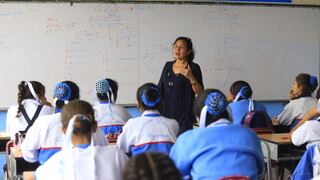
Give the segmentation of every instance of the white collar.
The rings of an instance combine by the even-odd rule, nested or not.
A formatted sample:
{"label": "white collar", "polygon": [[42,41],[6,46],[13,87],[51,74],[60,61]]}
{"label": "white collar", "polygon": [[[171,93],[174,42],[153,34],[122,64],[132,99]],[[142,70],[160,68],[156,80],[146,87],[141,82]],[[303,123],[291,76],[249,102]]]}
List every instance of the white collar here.
{"label": "white collar", "polygon": [[142,114],[141,116],[143,116],[151,114],[160,114],[158,110],[145,110]]}

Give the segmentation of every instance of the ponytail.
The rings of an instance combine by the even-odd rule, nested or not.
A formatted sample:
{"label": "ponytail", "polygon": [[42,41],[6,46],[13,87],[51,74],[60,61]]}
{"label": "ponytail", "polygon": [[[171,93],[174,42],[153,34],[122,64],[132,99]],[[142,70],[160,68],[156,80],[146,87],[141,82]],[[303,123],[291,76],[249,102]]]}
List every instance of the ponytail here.
{"label": "ponytail", "polygon": [[23,107],[22,102],[25,98],[26,91],[27,85],[25,81],[21,81],[18,85],[18,99],[17,97],[18,108],[16,116],[17,118],[21,116],[21,111]]}

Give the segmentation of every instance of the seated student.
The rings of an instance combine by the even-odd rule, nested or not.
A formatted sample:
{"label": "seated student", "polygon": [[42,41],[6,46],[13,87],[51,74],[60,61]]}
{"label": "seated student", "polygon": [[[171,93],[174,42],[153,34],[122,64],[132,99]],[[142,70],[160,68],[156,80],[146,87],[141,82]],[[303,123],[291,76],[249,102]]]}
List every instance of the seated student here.
{"label": "seated student", "polygon": [[152,83],[147,83],[138,88],[137,95],[138,107],[143,113],[141,117],[134,118],[129,120],[123,127],[123,131],[119,136],[117,142],[117,146],[125,152],[134,156],[141,153],[146,152],[160,152],[168,154],[173,144],[175,143],[179,128],[177,121],[163,117],[158,110],[161,104],[161,98],[159,87]]}
{"label": "seated student", "polygon": [[62,125],[60,120],[62,107],[69,102],[79,98],[79,88],[74,82],[68,81],[64,81],[55,85],[54,94],[54,99],[55,113],[51,115],[41,116],[30,129],[26,135],[26,137],[21,146],[21,151],[24,159],[29,162],[34,162],[38,161],[42,164],[49,159],[52,155],[61,150],[62,144],[63,144],[64,136],[61,130]]}
{"label": "seated student", "polygon": [[36,180],[60,180],[64,179],[73,180],[120,180],[122,171],[128,159],[124,152],[113,146],[108,146],[108,143],[103,134],[97,127],[97,123],[94,118],[94,111],[91,105],[87,102],[79,100],[74,100],[63,107],[61,114],[62,130],[65,134],[65,138],[62,150],[55,154],[45,163],[36,170],[35,174]]}
{"label": "seated student", "polygon": [[170,156],[184,177],[192,175],[192,179],[211,180],[234,175],[250,177],[250,179],[258,179],[264,175],[264,160],[259,139],[253,131],[240,125],[232,125],[228,119],[228,114],[226,110],[227,104],[226,98],[224,94],[218,90],[214,89],[207,89],[195,99],[194,110],[196,117],[200,119],[199,128],[186,132],[178,137],[177,141],[171,149]]}
{"label": "seated student", "polygon": [[291,179],[294,180],[301,180],[320,179],[320,148],[319,144],[314,144],[309,147],[300,160],[297,166],[291,176]]}
{"label": "seated student", "polygon": [[51,114],[53,113],[53,109],[50,104],[47,100],[45,96],[45,88],[40,82],[36,81],[21,81],[18,86],[18,105],[11,106],[7,111],[6,124],[6,132],[10,134],[10,139],[15,140],[16,133],[20,131],[27,131],[32,125],[35,120],[39,117],[43,115]]}
{"label": "seated student", "polygon": [[168,156],[168,155],[160,153],[143,153],[136,156],[129,160],[127,164],[123,173],[122,180],[158,180],[183,180],[179,171],[176,167],[174,163]]}
{"label": "seated student", "polygon": [[[303,145],[304,143],[308,143],[307,146],[307,148],[314,144],[320,144],[320,119],[315,119],[317,120],[311,120],[307,121],[304,123],[293,132],[291,136],[292,143],[297,146]],[[320,112],[320,87],[317,91],[317,96],[318,102],[317,109],[318,107],[318,112]]]}
{"label": "seated student", "polygon": [[[266,112],[266,108],[261,104],[257,102],[253,101],[251,101],[252,94],[252,90],[250,86],[247,82],[243,81],[236,81],[231,85],[229,94],[228,99],[229,101],[233,101],[228,105],[227,109],[230,116],[230,120],[234,123],[233,124],[239,125],[246,114],[248,113],[250,104],[252,107],[250,108],[255,111]],[[253,104],[250,103],[253,102]]]}
{"label": "seated student", "polygon": [[312,94],[316,88],[318,84],[317,79],[315,76],[310,76],[309,74],[301,73],[295,79],[294,83],[290,92],[290,102],[286,105],[284,109],[277,117],[273,119],[273,124],[277,124],[286,126],[290,126],[290,129],[292,129],[312,107],[316,105],[316,100],[312,96]]}
{"label": "seated student", "polygon": [[118,135],[122,132],[122,127],[125,123],[130,117],[128,113],[124,108],[119,105],[115,104],[118,87],[117,82],[110,79],[106,80],[107,79],[103,79],[97,81],[95,85],[95,91],[94,95],[95,95],[96,102],[93,108],[95,109],[97,122],[98,122],[98,126],[104,133],[108,138],[109,142],[116,142]]}

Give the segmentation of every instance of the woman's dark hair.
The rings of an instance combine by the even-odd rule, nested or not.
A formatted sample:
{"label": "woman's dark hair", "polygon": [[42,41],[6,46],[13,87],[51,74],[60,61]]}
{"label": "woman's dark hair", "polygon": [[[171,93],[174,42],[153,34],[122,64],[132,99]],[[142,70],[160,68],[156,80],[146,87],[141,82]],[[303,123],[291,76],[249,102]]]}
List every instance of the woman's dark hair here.
{"label": "woman's dark hair", "polygon": [[109,102],[108,96],[111,97],[113,93],[113,96],[114,102],[111,103],[115,103],[117,99],[118,88],[119,88],[118,84],[115,80],[107,78],[104,80],[107,80],[110,87],[112,91],[108,90],[108,94],[104,93],[97,93],[97,96],[100,101],[107,101]]}
{"label": "woman's dark hair", "polygon": [[127,164],[123,173],[122,180],[183,180],[179,171],[176,167],[174,163],[167,155],[160,153],[143,153],[136,156],[129,160]]}
{"label": "woman's dark hair", "polygon": [[[205,105],[205,103],[209,94],[216,92],[221,94],[224,98],[225,99],[226,99],[225,95],[219,90],[215,89],[205,89],[201,94],[197,96],[194,102],[194,108],[193,106],[194,113],[196,116],[196,117],[200,118],[200,115],[202,110]],[[206,121],[205,126],[206,126],[218,120],[219,119],[223,118],[228,119],[229,116],[227,111],[225,110],[224,112],[219,115],[215,116],[207,112],[206,117]]]}
{"label": "woman's dark hair", "polygon": [[146,83],[138,88],[136,96],[137,100],[142,106],[145,110],[157,110],[160,108],[161,102],[161,95],[160,90],[158,86],[152,83]]}
{"label": "woman's dark hair", "polygon": [[187,60],[189,63],[193,61],[194,57],[195,52],[194,54],[193,44],[191,40],[192,39],[188,37],[184,37],[183,36],[176,38],[176,39],[173,44],[175,45],[177,41],[181,40],[185,42],[187,46],[187,50],[190,50],[190,54],[187,56]]}
{"label": "woman's dark hair", "polygon": [[[236,81],[231,85],[230,90],[230,91],[235,97],[238,94],[241,89],[242,89],[242,95],[244,96],[240,96],[238,100],[247,99],[251,97],[252,95],[252,90],[250,85],[246,81],[238,80],[240,81]],[[247,87],[248,88],[243,88],[243,87]]]}
{"label": "woman's dark hair", "polygon": [[[17,101],[18,105],[18,109],[16,117],[20,117],[21,116],[21,112],[23,105],[22,106],[22,101],[26,99],[35,99],[35,98],[32,94],[27,84],[27,81],[21,81],[18,85],[18,96]],[[37,81],[29,81],[32,85],[35,92],[38,96],[39,98],[45,95],[45,89],[44,85]]]}
{"label": "woman's dark hair", "polygon": [[300,96],[294,99],[302,97],[311,96],[311,95],[317,87],[318,85],[317,78],[314,76],[309,76],[311,75],[304,73],[302,73],[297,76],[296,76],[295,80],[296,80],[298,86],[301,87],[302,87],[302,92]]}
{"label": "woman's dark hair", "polygon": [[73,100],[64,106],[61,112],[61,120],[63,128],[63,129],[67,129],[69,123],[73,116],[78,115],[75,120],[73,134],[78,135],[86,136],[89,138],[91,137],[91,133],[96,130],[97,126],[97,122],[95,120],[94,115],[94,111],[92,107],[88,102],[81,100]]}
{"label": "woman's dark hair", "polygon": [[[75,83],[71,81],[65,81],[61,82],[67,84],[70,88],[71,92],[70,95],[70,99],[69,97],[68,101],[76,100],[80,98],[80,92],[79,88],[76,83]],[[57,100],[55,104],[56,109],[60,109],[61,108],[65,105],[65,102],[61,100]]]}

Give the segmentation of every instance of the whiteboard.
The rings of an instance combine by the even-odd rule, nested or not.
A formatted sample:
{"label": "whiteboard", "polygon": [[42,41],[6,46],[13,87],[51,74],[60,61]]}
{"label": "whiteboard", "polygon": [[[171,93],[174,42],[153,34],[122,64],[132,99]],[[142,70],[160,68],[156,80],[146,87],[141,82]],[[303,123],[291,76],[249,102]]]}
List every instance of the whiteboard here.
{"label": "whiteboard", "polygon": [[193,41],[196,54],[194,61],[200,65],[203,75],[205,88],[217,88],[227,93],[230,86],[234,81],[242,79],[247,81],[252,85],[255,99],[265,99],[270,100],[287,99],[289,90],[296,75],[303,72],[319,76],[320,24],[320,8],[294,7],[238,6],[233,5],[193,4],[180,4],[80,3],[75,3],[71,7],[70,3],[2,3],[0,7],[0,54],[1,64],[0,68],[1,96],[0,107],[5,108],[16,103],[17,85],[21,80],[37,80],[43,83],[47,89],[46,96],[51,99],[53,87],[58,81],[71,80],[77,83],[81,90],[81,98],[92,102],[92,89],[95,81],[105,77],[112,78],[118,81],[120,86],[118,102],[122,104],[132,104],[136,101],[135,92],[140,85],[147,82],[157,83],[165,62],[173,59],[171,50],[171,46],[176,37],[183,35],[191,37]]}

